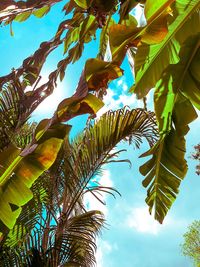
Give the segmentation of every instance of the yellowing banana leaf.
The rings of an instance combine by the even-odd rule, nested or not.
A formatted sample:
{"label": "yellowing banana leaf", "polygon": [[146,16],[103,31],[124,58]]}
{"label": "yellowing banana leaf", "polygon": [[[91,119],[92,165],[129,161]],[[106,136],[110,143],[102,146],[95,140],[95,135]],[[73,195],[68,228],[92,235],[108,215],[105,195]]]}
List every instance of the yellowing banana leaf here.
{"label": "yellowing banana leaf", "polygon": [[150,89],[154,87],[156,83],[160,78],[165,68],[171,64],[176,64],[179,60],[179,54],[181,46],[188,37],[198,32],[199,32],[200,24],[198,9],[200,6],[199,0],[177,0],[171,5],[173,16],[169,19],[168,34],[161,43],[152,45],[142,44],[138,47],[138,50],[135,57],[135,71],[136,75],[135,80],[135,86],[131,87],[130,91],[136,93],[138,98],[142,98],[148,93]]}
{"label": "yellowing banana leaf", "polygon": [[90,7],[92,0],[74,0],[75,3],[80,7],[84,9],[88,9]]}
{"label": "yellowing banana leaf", "polygon": [[115,24],[115,22],[111,15],[110,15],[107,20],[105,26],[103,26],[100,36],[99,48],[99,52],[97,58],[104,60],[105,59],[106,51],[107,53],[107,48],[109,44],[109,31],[111,26]]}
{"label": "yellowing banana leaf", "polygon": [[[65,122],[71,119],[76,116],[88,113],[94,115],[95,115],[98,110],[102,107],[103,107],[104,103],[94,95],[89,93],[88,92],[88,86],[87,89],[86,93],[84,88],[83,92],[80,84],[79,85],[76,92],[72,97],[64,99],[58,106],[54,116],[50,119],[45,119],[40,122],[37,127],[35,131],[35,139],[37,143],[43,141],[45,137],[46,138],[51,138],[55,133],[55,129],[51,127],[56,123],[61,122]],[[62,124],[57,124],[56,129],[57,131],[61,126],[62,128]],[[60,132],[62,136],[62,131],[60,131]],[[59,132],[57,134],[59,137]]]}
{"label": "yellowing banana leaf", "polygon": [[[0,220],[7,228],[12,229],[21,211],[23,205],[27,203],[33,196],[30,188],[36,179],[46,170],[53,164],[59,151],[63,141],[70,128],[68,125],[63,125],[58,127],[58,129],[56,125],[50,128],[44,133],[42,137],[32,151],[25,156],[17,155],[10,165],[11,166],[2,166],[4,171],[1,176],[0,181]],[[5,152],[2,152],[2,158]]]}
{"label": "yellowing banana leaf", "polygon": [[158,18],[152,23],[146,27],[145,28],[143,31],[145,33],[142,33],[140,43],[138,44],[138,48],[141,43],[145,43],[149,45],[158,43],[162,41],[164,39],[168,32],[167,21],[167,17],[165,13],[164,16],[162,16]]}
{"label": "yellowing banana leaf", "polygon": [[56,113],[59,121],[66,121],[78,115],[87,114],[87,113],[94,114],[104,105],[103,101],[99,99],[95,96],[92,94],[88,94],[87,96],[83,98],[79,98],[73,97],[65,99],[60,103],[57,109]]}
{"label": "yellowing banana leaf", "polygon": [[167,21],[169,15],[172,15],[172,11],[170,5],[176,0],[157,0],[153,1],[151,0],[147,0],[145,4],[144,12],[146,20],[147,20],[147,28],[146,26],[144,32],[142,35],[141,42],[149,45],[161,42],[164,39],[168,32],[168,26],[167,28],[168,21],[168,19]]}
{"label": "yellowing banana leaf", "polygon": [[90,91],[99,91],[100,88],[106,89],[108,85],[107,84],[109,81],[115,79],[119,77],[123,74],[123,71],[118,65],[98,59],[88,59],[85,65],[84,71],[83,71],[79,81],[78,86],[74,95],[75,97],[79,97],[81,98],[85,97],[88,93]]}
{"label": "yellowing banana leaf", "polygon": [[101,88],[107,88],[107,85],[108,81],[113,80],[123,75],[123,70],[117,65],[110,62],[106,62],[102,60],[96,59],[90,59],[86,62],[85,69],[85,78],[87,82],[89,90],[96,91],[97,91]]}
{"label": "yellowing banana leaf", "polygon": [[121,76],[123,72],[118,66],[110,62],[106,62],[102,60],[96,59],[89,59],[86,63],[77,88],[75,93],[72,97],[64,99],[59,105],[56,112],[57,117],[59,121],[66,121],[78,115],[83,114],[89,113],[95,115],[98,110],[104,105],[102,101],[95,96],[88,93],[91,91],[99,91],[102,87],[103,89],[107,88],[108,81],[115,79]]}
{"label": "yellowing banana leaf", "polygon": [[[137,27],[137,22],[132,20],[130,15],[131,22],[128,23],[128,26],[119,24],[113,25],[110,29],[110,44],[113,60],[113,61],[121,64],[122,60],[123,60],[126,53],[127,49],[134,46],[136,47],[142,43],[140,42],[144,42],[148,44],[157,43],[163,40],[168,32],[167,22],[168,12],[165,11],[169,5],[172,1],[166,0],[161,2],[156,0],[155,3],[159,8],[160,13],[154,8],[152,13],[149,9],[147,5],[146,12],[148,16],[149,23],[144,27]],[[123,23],[123,21],[120,22]]]}
{"label": "yellowing banana leaf", "polygon": [[137,24],[133,22],[131,26],[128,26],[120,24],[116,24],[110,27],[109,39],[110,43],[110,47],[112,55],[112,60],[120,65],[122,62],[125,56],[127,49],[131,46],[137,46],[137,45],[140,40],[141,39],[137,39],[137,35],[140,30],[141,29],[137,28]]}

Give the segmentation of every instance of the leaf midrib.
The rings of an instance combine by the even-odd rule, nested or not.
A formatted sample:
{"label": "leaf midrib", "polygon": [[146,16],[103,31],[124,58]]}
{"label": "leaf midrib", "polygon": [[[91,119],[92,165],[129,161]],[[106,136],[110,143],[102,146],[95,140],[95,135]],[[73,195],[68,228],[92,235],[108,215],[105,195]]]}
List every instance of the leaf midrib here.
{"label": "leaf midrib", "polygon": [[[185,18],[179,22],[181,23],[178,23],[177,22],[178,19],[180,19],[179,15],[176,20],[169,26],[169,29],[174,27],[173,26],[173,25],[177,23],[177,24],[177,25],[176,29],[171,32],[171,34],[169,30],[169,36],[165,38],[167,39],[164,43],[164,40],[162,45],[162,42],[160,48],[156,54],[153,58],[148,65],[148,68],[143,73],[139,79],[135,87],[138,87],[143,77],[154,62],[163,50],[168,44],[173,37],[177,32],[185,23],[187,19],[191,14],[191,13],[196,12],[193,10],[196,10],[200,4],[200,3],[196,3],[196,5],[191,9],[190,9],[189,13],[184,12],[183,11],[183,15],[181,17]],[[186,13],[186,15],[184,14]]]}
{"label": "leaf midrib", "polygon": [[[157,198],[158,193],[159,189],[159,185],[158,181],[160,176],[159,175],[160,168],[161,164],[161,159],[163,150],[164,138],[161,144],[161,147],[159,148],[158,155],[156,159],[156,167],[157,165],[155,172],[155,185],[154,189],[155,199],[155,212],[156,210],[157,202],[159,202],[159,198]],[[185,64],[183,75],[181,76],[181,80],[179,86],[179,87],[176,94],[175,93],[175,98],[174,105],[175,103],[177,98],[179,93],[180,93],[180,88],[182,83],[184,79],[184,77],[190,65],[190,64],[194,57],[200,45],[200,40],[198,40],[197,44],[196,44],[190,57],[188,60],[186,66]]]}

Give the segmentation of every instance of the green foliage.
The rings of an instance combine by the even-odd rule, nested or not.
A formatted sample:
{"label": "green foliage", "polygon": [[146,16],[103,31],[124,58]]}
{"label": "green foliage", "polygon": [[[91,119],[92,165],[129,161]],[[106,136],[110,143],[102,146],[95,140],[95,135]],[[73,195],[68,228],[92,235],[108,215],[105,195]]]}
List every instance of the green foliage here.
{"label": "green foliage", "polygon": [[[22,209],[21,207],[31,200],[33,196],[30,188],[36,179],[46,170],[52,165],[60,148],[64,138],[67,133],[69,127],[65,125],[60,124],[60,122],[67,121],[77,115],[87,113],[94,114],[103,106],[103,102],[88,91],[99,90],[100,86],[97,88],[93,86],[94,78],[99,76],[105,77],[105,87],[109,79],[114,79],[121,75],[121,71],[119,67],[113,65],[105,62],[91,60],[86,63],[84,74],[80,81],[75,94],[71,97],[62,101],[59,105],[54,115],[51,119],[41,121],[36,129],[31,143],[21,151],[11,145],[12,151],[10,151],[10,147],[6,148],[4,147],[1,153],[2,159],[1,163],[2,169],[0,181],[1,190],[0,193],[1,202],[0,209],[1,221],[7,228],[12,229]],[[2,126],[12,122],[13,126],[10,131],[14,134],[18,129],[20,125],[23,125],[23,121],[18,122],[19,116],[29,116],[25,109],[18,109],[24,95],[23,88],[19,80],[18,85],[22,94],[15,90],[16,86],[8,86],[2,93],[1,100],[2,112]]]}
{"label": "green foliage", "polygon": [[[125,140],[139,147],[143,137],[152,145],[157,140],[157,131],[153,113],[144,111],[142,109],[130,110],[126,108],[112,112],[108,112],[104,114],[92,124],[87,127],[83,133],[70,143],[66,140],[55,162],[50,169],[43,174],[32,186],[33,198],[30,202],[23,206],[22,211],[13,229],[9,231],[8,235],[4,236],[3,249],[0,255],[0,259],[2,258],[5,266],[20,266],[25,263],[38,261],[37,265],[42,263],[46,266],[70,264],[85,266],[92,266],[95,261],[94,252],[96,247],[95,242],[95,237],[99,232],[104,222],[103,214],[98,211],[86,211],[84,199],[84,194],[89,193],[101,201],[97,193],[103,192],[107,192],[113,195],[116,190],[99,184],[92,181],[96,175],[100,173],[102,166],[112,162],[119,162],[116,158],[121,151],[112,151],[120,141]],[[130,162],[127,160],[120,160],[123,162]],[[40,255],[39,259],[36,255]]]}
{"label": "green foliage", "polygon": [[50,1],[46,0],[40,1],[34,1],[30,0],[24,1],[19,1],[17,2],[12,0],[8,0],[1,3],[0,8],[0,24],[2,23],[7,24],[12,23],[13,20],[20,22],[22,22],[28,19],[31,15],[32,14],[36,16],[38,18],[40,18],[47,14],[50,10],[51,6],[57,2],[62,1],[60,0]]}
{"label": "green foliage", "polygon": [[[184,158],[185,152],[185,141],[184,137],[187,133],[189,129],[188,124],[197,118],[196,112],[192,104],[199,108],[200,100],[200,94],[198,83],[199,76],[197,71],[200,67],[198,58],[199,50],[199,40],[200,32],[196,25],[200,25],[199,14],[197,8],[199,5],[199,1],[176,1],[171,7],[174,15],[172,20],[169,20],[168,34],[161,43],[149,46],[145,44],[139,46],[135,59],[136,81],[136,85],[134,90],[139,97],[145,96],[152,87],[155,87],[154,100],[155,111],[161,137],[160,143],[156,144],[155,148],[145,155],[154,155],[149,161],[140,168],[142,174],[146,176],[143,185],[148,188],[146,201],[149,206],[150,212],[155,208],[155,218],[161,223],[176,197],[180,183],[187,173],[187,165]],[[192,84],[194,84],[193,90],[190,89]],[[194,71],[190,71],[192,65]],[[195,29],[191,33],[191,28]]]}
{"label": "green foliage", "polygon": [[[143,43],[139,47],[135,59],[135,68],[136,78],[135,80],[136,84],[131,90],[135,92],[139,98],[145,96],[151,88],[155,87],[163,72],[168,66],[178,63],[180,58],[179,53],[182,45],[187,38],[199,32],[199,27],[194,27],[194,25],[199,25],[199,19],[198,12],[199,2],[198,0],[188,1],[189,0],[182,1],[177,0],[171,7],[172,10],[169,12],[173,14],[173,16],[168,18],[168,33],[163,41],[157,44],[150,45]],[[190,30],[193,26],[194,32]],[[163,4],[165,10],[166,6],[167,5]],[[154,14],[151,15],[154,17]]]}
{"label": "green foliage", "polygon": [[[0,200],[1,237],[6,257],[5,266],[12,266],[17,260],[17,264],[50,264],[68,266],[76,265],[91,266],[94,261],[95,237],[103,224],[103,216],[97,211],[85,212],[83,198],[84,192],[89,191],[98,198],[94,191],[109,190],[98,186],[91,187],[89,182],[95,173],[99,171],[102,164],[114,161],[118,153],[110,153],[111,149],[122,139],[134,140],[138,147],[142,136],[150,143],[151,149],[141,156],[152,156],[139,170],[145,177],[143,184],[147,189],[147,202],[150,212],[154,211],[155,219],[162,223],[167,213],[177,196],[180,184],[187,172],[187,163],[184,157],[186,147],[185,136],[189,130],[189,124],[198,117],[195,108],[200,109],[200,78],[199,74],[200,64],[200,37],[199,0],[157,0],[135,1],[71,0],[64,4],[63,10],[68,18],[60,23],[56,33],[50,41],[43,42],[33,55],[23,61],[22,66],[0,79],[0,167],[1,175]],[[103,99],[109,82],[123,75],[123,71],[120,67],[127,53],[135,76],[135,83],[129,90],[140,98],[145,98],[151,89],[154,88],[154,107],[160,138],[154,145],[156,134],[153,114],[140,110],[131,111],[124,109],[103,115],[99,121],[93,123],[71,145],[65,138],[69,128],[62,123],[82,114],[90,114],[92,119],[103,105]],[[74,94],[59,104],[52,118],[41,121],[33,133],[27,132],[19,141],[17,137],[26,128],[28,119],[37,106],[54,91],[58,78],[63,79],[68,65],[79,60],[83,53],[86,44],[96,38],[96,32],[100,30],[99,50],[96,58],[87,60]],[[26,21],[32,14],[39,18],[48,13],[53,5],[61,1],[55,0],[34,1],[30,0],[17,2],[10,0],[0,4],[0,23],[4,25]],[[40,73],[49,54],[62,44],[64,48],[64,57],[59,61],[55,70],[51,72],[46,83],[39,85]],[[135,20],[133,9],[139,4],[143,8],[146,24],[142,26]],[[17,240],[25,244],[26,250],[16,248]],[[39,228],[35,229],[39,217],[43,222]],[[113,19],[116,13],[120,14],[118,22]],[[58,181],[54,178],[57,171],[60,175]],[[10,253],[5,249],[10,246],[14,247]],[[52,222],[56,222],[56,228],[49,227]],[[88,225],[83,234],[83,225]],[[52,180],[52,187],[48,181]],[[50,146],[55,149],[50,151]],[[60,174],[57,167],[61,168]],[[41,234],[45,239],[40,239]]]}
{"label": "green foliage", "polygon": [[[0,163],[2,169],[1,173],[0,186],[1,191],[0,192],[0,215],[1,221],[4,225],[10,229],[14,227],[16,220],[20,213],[22,209],[21,207],[27,203],[33,196],[33,195],[30,189],[35,180],[46,170],[52,165],[56,158],[58,152],[62,144],[63,140],[67,133],[68,127],[64,125],[62,127],[50,128],[45,133],[42,137],[42,140],[37,140],[41,142],[38,142],[35,146],[33,145],[21,151],[19,149],[12,147],[12,153],[10,148],[4,150],[1,154],[2,159]],[[50,130],[51,132],[51,137],[48,136]],[[9,157],[4,157],[9,153]]]}
{"label": "green foliage", "polygon": [[200,265],[200,221],[194,221],[188,228],[187,232],[184,235],[184,242],[181,246],[182,252],[184,256],[187,256],[191,258],[194,262],[195,266],[199,267]]}

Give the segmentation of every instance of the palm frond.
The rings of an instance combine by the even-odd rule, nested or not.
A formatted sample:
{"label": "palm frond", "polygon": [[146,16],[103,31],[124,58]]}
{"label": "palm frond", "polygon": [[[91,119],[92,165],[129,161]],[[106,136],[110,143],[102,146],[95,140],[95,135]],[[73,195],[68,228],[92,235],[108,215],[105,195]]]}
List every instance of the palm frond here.
{"label": "palm frond", "polygon": [[154,144],[158,137],[157,127],[155,121],[153,112],[147,112],[142,109],[136,109],[130,110],[126,107],[115,111],[110,111],[106,113],[92,125],[86,128],[85,132],[76,138],[70,146],[69,153],[66,154],[65,161],[65,170],[68,170],[68,175],[64,176],[66,180],[65,184],[71,195],[72,200],[68,206],[66,213],[70,214],[78,200],[83,194],[92,178],[96,175],[104,164],[111,162],[119,162],[114,158],[117,154],[111,152],[120,141],[124,140],[129,142],[129,144],[133,144],[138,148],[144,137],[151,147]]}
{"label": "palm frond", "polygon": [[[85,212],[82,214],[73,217],[68,220],[63,233],[62,237],[62,241],[60,257],[60,264],[70,263],[77,264],[80,266],[86,267],[90,266],[94,266],[95,262],[95,253],[96,247],[95,240],[96,236],[100,231],[104,223],[104,219],[103,215],[100,211],[94,210],[93,211]],[[63,219],[63,223],[65,223],[64,218]]]}
{"label": "palm frond", "polygon": [[77,176],[82,177],[86,177],[91,171],[96,170],[97,165],[103,164],[116,156],[116,153],[110,153],[113,148],[115,148],[118,143],[123,140],[129,142],[129,144],[134,144],[138,149],[144,137],[151,147],[157,139],[158,135],[155,121],[153,112],[147,112],[142,109],[137,109],[129,110],[128,108],[124,108],[116,111],[110,111],[104,114],[99,120],[95,121],[94,125],[90,125],[85,131],[85,132],[73,141],[71,148],[71,155],[69,160],[76,170]]}
{"label": "palm frond", "polygon": [[7,146],[10,142],[18,145],[23,148],[27,143],[29,143],[32,137],[32,132],[35,127],[35,124],[31,126],[27,124],[26,126],[22,127],[26,122],[28,118],[27,113],[28,115],[28,108],[25,104],[25,94],[23,91],[22,86],[19,80],[15,80],[15,81],[4,84],[2,89],[0,91],[0,150]]}
{"label": "palm frond", "polygon": [[[92,192],[98,198],[99,194],[107,192],[113,195],[117,192],[114,188],[91,182],[92,178],[101,171],[101,167],[110,162],[127,161],[115,159],[121,151],[112,151],[121,140],[125,140],[139,148],[143,136],[151,146],[155,143],[158,137],[157,128],[153,113],[140,109],[131,110],[126,107],[115,111],[109,111],[91,125],[70,144],[67,140],[59,154],[57,159],[51,168],[37,180],[32,188],[35,197],[29,203],[24,206],[21,214],[13,231],[4,243],[0,256],[5,258],[5,266],[33,266],[36,262],[45,266],[81,266],[85,267],[94,266],[95,262],[95,239],[104,224],[103,214],[98,211],[86,211],[84,205],[84,194],[88,191]],[[10,253],[5,249],[10,246]]]}

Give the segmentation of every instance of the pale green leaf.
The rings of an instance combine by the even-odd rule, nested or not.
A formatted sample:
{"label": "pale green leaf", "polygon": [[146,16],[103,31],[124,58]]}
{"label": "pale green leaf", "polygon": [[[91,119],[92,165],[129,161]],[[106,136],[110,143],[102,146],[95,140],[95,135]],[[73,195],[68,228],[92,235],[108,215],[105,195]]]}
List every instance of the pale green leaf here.
{"label": "pale green leaf", "polygon": [[181,46],[185,40],[199,30],[199,16],[196,11],[200,6],[200,2],[197,0],[190,0],[192,1],[184,0],[178,0],[171,6],[172,8],[173,16],[169,22],[170,22],[168,29],[168,34],[161,43],[152,45],[143,44],[139,46],[135,59],[135,71],[136,75],[135,79],[136,85],[129,89],[137,94],[138,98],[142,98],[148,93],[150,89],[154,87],[156,83],[160,78],[165,68],[171,64],[176,64],[179,60],[179,54]]}
{"label": "pale green leaf", "polygon": [[170,12],[170,5],[176,0],[147,0],[145,4],[144,14],[145,14],[146,19],[148,23],[152,21],[157,17],[159,16],[163,16],[163,13],[165,13],[165,14]]}
{"label": "pale green leaf", "polygon": [[[198,107],[200,106],[200,90],[198,84],[198,71],[197,71],[199,63],[199,34],[191,36],[192,38],[188,37],[188,38],[184,43],[181,48],[179,56],[180,56],[180,61],[176,64],[172,65],[167,68],[163,74],[161,79],[157,82],[154,97],[154,103],[157,120],[159,124],[159,129],[161,134],[170,131],[172,120],[172,114],[174,110],[175,105],[181,98],[187,107],[186,103],[191,101],[186,100],[189,98],[192,102],[192,103]],[[188,111],[185,117],[189,116],[190,112]],[[185,101],[184,100],[185,98],[181,95],[183,94],[187,97]],[[184,121],[183,113],[180,117]],[[189,120],[187,124],[191,122],[191,120]],[[191,71],[193,67],[194,72]]]}
{"label": "pale green leaf", "polygon": [[22,22],[28,19],[32,13],[31,11],[26,11],[28,12],[24,12],[16,16],[14,20],[18,22]]}
{"label": "pale green leaf", "polygon": [[33,11],[33,15],[34,15],[38,18],[40,18],[47,14],[50,10],[50,6],[46,5],[48,6],[44,6],[41,8]]}

